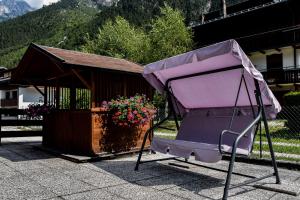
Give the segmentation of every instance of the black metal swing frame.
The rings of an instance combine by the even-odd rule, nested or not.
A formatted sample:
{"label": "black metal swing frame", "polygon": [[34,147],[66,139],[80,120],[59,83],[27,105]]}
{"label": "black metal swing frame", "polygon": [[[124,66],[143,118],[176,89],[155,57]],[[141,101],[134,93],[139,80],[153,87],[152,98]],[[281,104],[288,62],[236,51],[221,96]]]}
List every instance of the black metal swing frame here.
{"label": "black metal swing frame", "polygon": [[[254,94],[255,92],[256,102],[258,107],[257,116],[255,113],[246,82],[242,71],[242,75],[234,107],[236,108],[242,83],[244,80],[244,82],[251,106],[254,118],[254,119],[241,133],[237,133],[229,130],[224,130],[220,135],[219,142],[219,150],[222,156],[225,154],[231,156],[229,163],[228,171],[204,166],[196,163],[190,162],[187,159],[183,160],[178,159],[178,157],[173,157],[160,159],[150,160],[143,161],[141,160],[147,138],[149,137],[150,133],[153,133],[153,130],[157,128],[170,118],[173,115],[176,124],[177,132],[179,129],[179,125],[177,115],[175,111],[174,104],[176,101],[176,97],[172,95],[170,83],[175,80],[183,79],[188,78],[205,75],[238,69],[240,68],[243,69],[243,66],[239,65],[228,68],[213,70],[194,74],[181,76],[172,78],[167,80],[164,88],[166,92],[170,111],[167,117],[151,127],[145,134],[141,148],[138,157],[135,168],[136,172],[139,168],[139,165],[144,163],[167,160],[173,160],[211,169],[220,171],[227,172],[227,175],[222,199],[225,200],[227,199],[229,190],[235,188],[259,181],[270,177],[275,176],[276,178],[276,185],[281,183],[276,162],[271,139],[268,125],[265,110],[262,99],[259,85],[258,81],[254,78],[255,89]],[[270,174],[261,177],[257,177],[249,175],[238,173],[233,172],[234,163],[237,154],[236,150],[238,145],[241,138],[245,136],[248,131],[256,125],[255,136],[258,130],[258,124],[263,122],[272,161],[272,165],[274,169],[274,172]],[[228,134],[235,134],[238,136],[232,146],[232,153],[226,153],[221,150],[222,140],[223,135]],[[232,174],[234,174],[250,178],[252,178],[242,183],[230,186],[231,178]],[[231,128],[232,121],[235,114],[235,109],[231,120],[229,129]],[[175,101],[171,101],[174,97]]]}

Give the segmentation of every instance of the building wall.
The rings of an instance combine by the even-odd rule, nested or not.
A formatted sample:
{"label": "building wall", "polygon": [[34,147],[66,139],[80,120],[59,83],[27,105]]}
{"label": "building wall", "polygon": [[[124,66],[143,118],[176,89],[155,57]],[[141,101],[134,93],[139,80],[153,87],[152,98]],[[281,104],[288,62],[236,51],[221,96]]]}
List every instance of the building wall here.
{"label": "building wall", "polygon": [[[260,52],[253,52],[249,57],[258,70],[262,71],[266,71],[267,69],[267,55],[278,54],[282,53],[283,55],[283,68],[295,67],[294,66],[294,52],[293,47],[289,46],[290,47],[286,47],[280,48],[281,52],[276,51],[278,50],[273,49],[269,50],[265,50],[265,54],[264,54]],[[297,56],[297,67],[300,68],[300,50],[298,49],[296,54]]]}
{"label": "building wall", "polygon": [[[3,108],[3,107],[8,108],[16,108],[18,107],[18,103],[16,98],[13,98],[13,93],[16,92],[17,92],[17,97],[18,95],[18,90],[16,89],[13,89],[9,90],[0,90],[0,107]],[[10,93],[9,94],[8,98],[6,98],[6,93]]]}
{"label": "building wall", "polygon": [[[43,103],[43,97],[34,87],[30,87],[22,88],[20,86],[19,91],[19,109],[23,109],[27,108],[29,104],[38,103]],[[43,91],[43,90],[41,87],[40,89]]]}

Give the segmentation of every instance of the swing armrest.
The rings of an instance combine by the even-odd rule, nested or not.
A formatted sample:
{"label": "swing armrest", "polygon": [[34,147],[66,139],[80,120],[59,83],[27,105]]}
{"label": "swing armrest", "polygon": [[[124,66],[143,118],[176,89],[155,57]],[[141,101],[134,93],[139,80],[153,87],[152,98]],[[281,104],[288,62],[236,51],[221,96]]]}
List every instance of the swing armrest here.
{"label": "swing armrest", "polygon": [[221,155],[224,154],[224,153],[221,148],[222,147],[223,139],[223,135],[225,135],[227,133],[232,134],[237,136],[237,137],[234,143],[233,142],[232,153],[235,153],[236,151],[237,146],[242,137],[245,137],[248,131],[260,121],[262,112],[260,111],[256,118],[251,122],[251,124],[240,133],[229,130],[223,130],[221,134],[220,133],[219,142],[218,148],[219,146],[219,151]]}
{"label": "swing armrest", "polygon": [[220,133],[219,142],[219,146],[218,144],[220,154],[224,154],[224,152],[222,150],[223,137],[225,134],[229,134],[237,136],[241,134],[241,133],[229,130],[223,130],[221,134]]}

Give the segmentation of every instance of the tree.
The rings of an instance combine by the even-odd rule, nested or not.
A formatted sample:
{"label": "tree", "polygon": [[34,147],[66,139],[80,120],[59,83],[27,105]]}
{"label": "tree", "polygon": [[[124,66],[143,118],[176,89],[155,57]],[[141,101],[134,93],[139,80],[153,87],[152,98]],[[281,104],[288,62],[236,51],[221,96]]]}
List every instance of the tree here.
{"label": "tree", "polygon": [[87,36],[87,43],[83,46],[83,50],[87,52],[110,56],[120,58],[125,58],[129,60],[141,63],[144,63],[146,54],[145,52],[148,52],[149,46],[149,40],[147,36],[143,30],[130,25],[128,21],[118,15],[114,21],[108,20],[99,31],[97,35],[95,40],[91,40]]}
{"label": "tree", "polygon": [[149,29],[147,33],[140,28],[137,28],[129,24],[129,22],[118,15],[114,21],[108,20],[99,31],[95,39],[91,40],[89,36],[86,37],[86,43],[83,47],[83,50],[87,52],[110,56],[114,57],[123,58],[143,64],[156,61],[161,59],[179,54],[187,51],[192,48],[192,32],[190,28],[187,28],[184,22],[185,20],[181,12],[168,6],[166,6],[160,9],[161,15],[152,20]]}
{"label": "tree", "polygon": [[222,8],[223,12],[223,16],[224,18],[227,17],[227,7],[226,0],[221,0]]}
{"label": "tree", "polygon": [[190,18],[190,23],[193,23],[194,21],[198,22],[200,18],[202,25],[205,21],[205,16],[210,10],[212,6],[212,0],[200,0],[202,1],[196,0],[188,0],[189,8],[189,10],[187,16],[191,17]]}
{"label": "tree", "polygon": [[186,27],[184,22],[185,20],[182,14],[179,10],[175,10],[168,6],[164,6],[166,7],[161,8],[161,16],[156,18],[152,22],[152,27],[149,33],[150,43],[150,50],[148,54],[148,62],[153,62],[165,58],[172,56],[188,51],[192,49],[192,32],[190,28]]}

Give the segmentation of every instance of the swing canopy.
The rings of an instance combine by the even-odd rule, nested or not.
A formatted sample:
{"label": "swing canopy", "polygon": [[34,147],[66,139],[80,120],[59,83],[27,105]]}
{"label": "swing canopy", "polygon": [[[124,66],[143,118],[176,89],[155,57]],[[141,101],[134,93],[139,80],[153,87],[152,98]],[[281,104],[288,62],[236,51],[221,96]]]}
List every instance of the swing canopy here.
{"label": "swing canopy", "polygon": [[[154,138],[152,142],[151,148],[156,151],[187,158],[191,155],[195,155],[196,159],[207,162],[215,162],[221,159],[222,152],[231,153],[233,143],[240,133],[242,133],[257,116],[259,105],[256,94],[258,86],[261,94],[262,105],[268,118],[275,118],[277,113],[281,111],[281,106],[265,82],[262,75],[254,66],[235,40],[229,40],[149,64],[145,66],[143,75],[148,82],[161,93],[166,93],[175,112],[183,117],[176,140],[170,140],[159,138]],[[238,145],[236,152],[243,155],[249,155],[251,151],[255,133],[257,128],[253,125],[242,138]],[[230,133],[223,136],[222,141],[220,141],[221,136],[225,130]]]}

